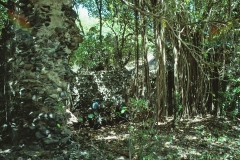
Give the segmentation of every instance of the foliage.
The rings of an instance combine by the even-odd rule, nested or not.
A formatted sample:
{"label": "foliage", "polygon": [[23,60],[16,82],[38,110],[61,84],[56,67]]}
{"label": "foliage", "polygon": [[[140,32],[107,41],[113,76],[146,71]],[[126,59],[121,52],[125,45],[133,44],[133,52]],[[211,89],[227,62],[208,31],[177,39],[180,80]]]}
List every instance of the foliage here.
{"label": "foliage", "polygon": [[[182,111],[188,110],[189,113],[194,108],[193,113],[204,111],[217,112],[218,108],[224,106],[226,109],[226,103],[219,106],[217,102],[224,103],[227,94],[231,98],[230,93],[225,93],[225,97],[220,95],[227,90],[220,90],[224,84],[224,79],[227,74],[238,67],[239,42],[239,20],[238,16],[239,10],[239,2],[235,1],[231,6],[230,1],[220,1],[216,2],[210,1],[200,1],[188,0],[181,3],[172,0],[167,2],[153,1],[142,1],[138,3],[121,0],[116,1],[110,0],[103,1],[101,0],[77,0],[81,5],[88,9],[89,15],[95,18],[99,23],[86,29],[85,40],[70,59],[71,64],[75,63],[80,65],[84,68],[97,68],[100,64],[107,68],[110,66],[123,68],[129,60],[143,58],[144,52],[151,51],[158,57],[158,68],[163,80],[159,83],[157,91],[164,93],[156,93],[160,100],[155,101],[164,103],[156,105],[160,107],[165,104],[166,106],[161,113],[166,113],[171,109],[178,115]],[[166,86],[172,87],[171,96],[168,94],[169,98],[174,97],[175,107],[169,108],[172,104],[166,101]],[[166,76],[168,71],[173,71],[174,80],[173,84],[167,84]],[[212,111],[210,104],[214,104],[214,111]],[[208,104],[204,107],[199,104]],[[177,90],[181,87],[182,91]],[[179,92],[177,96],[174,93]],[[182,98],[176,99],[176,97]]]}
{"label": "foliage", "polygon": [[[0,36],[3,28],[4,28],[5,24],[6,23],[8,18],[7,14],[7,10],[8,9],[4,8],[5,7],[0,4]],[[7,0],[3,0],[1,1],[5,3],[6,1]]]}
{"label": "foliage", "polygon": [[[178,128],[172,131],[167,121],[164,127],[158,125],[152,117],[165,115],[159,115],[158,111],[166,113],[169,108],[167,100],[165,105],[156,105],[153,109],[145,99],[130,99],[130,105],[122,107],[120,115],[129,111],[130,115],[128,132],[130,136],[123,143],[135,159],[163,159],[162,157],[169,159],[239,159],[239,125],[233,126],[236,122],[239,111],[240,84],[239,75],[240,50],[239,43],[239,1],[196,1],[192,0],[176,1],[143,1],[133,4],[129,1],[97,0],[78,0],[88,9],[91,16],[90,20],[82,19],[86,24],[82,23],[84,32],[84,41],[74,53],[70,60],[70,64],[77,64],[84,68],[95,68],[102,64],[106,67],[112,66],[123,67],[129,60],[142,58],[143,52],[149,50],[154,51],[157,58],[157,87],[153,89],[159,102],[166,101],[166,87],[174,102],[174,125],[177,125],[178,116],[182,113],[193,114],[206,114],[206,110],[211,112],[213,107],[217,112],[220,105],[222,114],[232,118],[235,122],[226,122],[222,123],[221,119],[206,122],[201,118],[197,122],[178,123]],[[0,28],[6,20],[5,9],[0,8]],[[93,112],[87,115],[90,120],[101,119],[99,113]],[[90,149],[94,149],[94,153],[101,155],[103,151],[98,149],[93,143],[82,146],[90,145]],[[63,102],[58,102],[55,107],[57,111],[63,113]],[[109,148],[104,140],[98,143],[100,149]],[[169,84],[167,76],[171,74],[169,70],[171,70],[173,78],[173,84]],[[143,88],[147,85],[138,83],[136,87]],[[102,11],[98,12],[100,3],[102,1]],[[133,53],[140,51],[138,56],[134,57]],[[110,152],[108,159],[115,158]],[[89,129],[86,134],[90,139]],[[59,129],[64,126],[56,124]],[[88,21],[94,21],[90,26]],[[102,25],[94,22],[101,21]],[[147,75],[142,82],[145,83]],[[84,121],[80,116],[79,121]],[[170,69],[166,69],[168,63]],[[136,77],[140,79],[137,72]],[[30,57],[26,56],[26,61]]]}
{"label": "foliage", "polygon": [[225,91],[224,92],[220,92],[220,94],[222,97],[220,100],[221,106],[222,104],[223,111],[223,115],[227,115],[229,117],[234,118],[232,119],[236,118],[236,116],[240,115],[240,89],[239,85],[240,83],[238,75],[237,77],[231,76],[228,81],[229,81],[228,85]]}
{"label": "foliage", "polygon": [[[146,101],[142,99],[136,100],[138,99],[131,98],[131,101],[129,106],[130,120],[129,133],[130,131],[129,143],[129,147],[130,153],[136,155],[141,159],[154,159],[156,158],[154,154],[153,154],[156,150],[156,149],[162,145],[163,145],[162,142],[157,133],[154,129],[150,127],[154,123],[152,118],[147,117],[149,113],[152,109],[147,105],[147,101]],[[154,140],[158,147],[154,145],[148,143],[148,142]]]}
{"label": "foliage", "polygon": [[152,111],[153,113],[153,109],[150,105],[149,107],[148,104],[146,100],[142,99],[137,99],[139,100],[132,98],[131,97],[130,102],[131,100],[129,108],[130,114],[131,119],[135,122],[139,122],[142,123],[143,126],[148,126],[152,120],[149,116],[151,113]]}
{"label": "foliage", "polygon": [[64,105],[62,101],[59,101],[55,107],[59,113],[64,113],[65,111],[65,109],[63,107]]}
{"label": "foliage", "polygon": [[95,112],[88,114],[88,118],[90,119],[94,119],[98,116],[98,112],[95,111]]}
{"label": "foliage", "polygon": [[[90,24],[85,21],[89,22],[90,21],[86,18],[81,19],[83,27],[85,33],[84,38],[84,42],[80,44],[79,48],[74,53],[70,60],[70,64],[77,64],[85,68],[94,68],[102,64],[106,67],[118,67],[122,68],[128,61],[133,53],[133,47],[134,41],[132,41],[133,32],[131,24],[132,22],[130,15],[131,11],[130,11],[125,7],[112,7],[115,6],[119,6],[117,1],[104,1],[101,15],[103,24],[101,34],[100,31],[100,25],[98,24],[88,25]],[[97,1],[80,1],[83,6],[88,8],[88,11],[91,16],[90,18],[93,20],[93,16],[97,21],[100,16],[97,10]]]}
{"label": "foliage", "polygon": [[[113,43],[110,38],[112,37],[107,37],[103,39],[103,44],[101,45],[100,46],[98,34],[96,28],[96,26],[93,26],[86,35],[85,34],[84,40],[80,45],[78,49],[75,51],[74,52],[73,56],[71,57],[70,64],[77,64],[85,68],[91,68],[95,67],[99,65],[99,63],[103,62],[107,64],[110,63],[112,63],[112,55],[110,54],[105,54],[108,53],[112,53],[110,52],[114,49],[111,46],[112,42]],[[101,53],[100,51],[101,49],[105,51]]]}

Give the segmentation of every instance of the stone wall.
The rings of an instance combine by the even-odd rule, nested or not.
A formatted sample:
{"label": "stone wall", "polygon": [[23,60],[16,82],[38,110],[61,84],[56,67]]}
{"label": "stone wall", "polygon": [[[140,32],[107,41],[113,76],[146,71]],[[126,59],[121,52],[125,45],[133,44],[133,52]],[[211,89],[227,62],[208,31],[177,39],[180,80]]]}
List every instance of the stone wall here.
{"label": "stone wall", "polygon": [[10,21],[13,25],[6,32],[13,32],[6,41],[0,47],[0,51],[4,50],[3,53],[7,56],[2,58],[8,61],[3,64],[1,60],[1,68],[8,76],[4,83],[2,77],[0,80],[0,97],[1,99],[4,86],[6,89],[6,99],[7,117],[10,135],[6,134],[14,144],[21,143],[29,143],[36,140],[39,144],[47,149],[52,149],[51,144],[58,145],[62,144],[61,140],[66,137],[67,139],[71,133],[68,129],[66,118],[69,114],[64,112],[65,108],[68,107],[70,99],[70,85],[73,75],[68,64],[68,58],[77,47],[82,40],[77,27],[75,21],[77,15],[72,8],[73,0],[43,0],[39,1],[33,0],[21,0],[13,2],[12,10],[8,10]]}
{"label": "stone wall", "polygon": [[[72,88],[73,106],[74,106],[72,110],[79,109],[85,111],[89,108],[94,100],[98,99],[111,102],[115,105],[121,104],[127,102],[129,98],[133,98],[133,83],[135,67],[135,62],[133,61],[127,64],[124,68],[120,69],[96,71],[80,71],[78,66],[73,66],[72,70],[76,73],[76,77]],[[155,88],[154,80],[156,79],[156,70],[157,62],[152,52],[148,56],[148,61],[149,67],[150,77],[152,84],[152,88]],[[144,77],[143,70],[144,70],[143,63],[138,62],[140,63],[139,68],[139,83],[141,82],[143,84]],[[145,86],[139,86],[138,90],[140,98],[144,99],[146,95],[144,94],[145,90]],[[153,98],[155,97],[154,92],[155,90],[153,89],[151,94]]]}
{"label": "stone wall", "polygon": [[125,70],[111,70],[113,71],[109,71],[87,72],[89,71],[84,72],[84,71],[77,73],[76,79],[73,89],[72,87],[73,106],[74,106],[73,110],[76,109],[84,110],[89,108],[94,100],[102,100],[106,102],[112,102],[116,105],[119,104],[126,102],[128,97],[128,90],[130,87],[131,74],[129,71]]}

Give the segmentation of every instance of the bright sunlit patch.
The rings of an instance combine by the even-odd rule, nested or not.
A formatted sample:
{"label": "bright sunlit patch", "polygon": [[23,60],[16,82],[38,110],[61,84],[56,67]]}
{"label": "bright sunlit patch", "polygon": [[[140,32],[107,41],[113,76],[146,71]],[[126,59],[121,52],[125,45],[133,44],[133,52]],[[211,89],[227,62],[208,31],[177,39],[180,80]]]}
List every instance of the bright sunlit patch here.
{"label": "bright sunlit patch", "polygon": [[188,135],[184,137],[187,139],[190,140],[197,140],[198,138],[196,136]]}
{"label": "bright sunlit patch", "polygon": [[12,10],[8,10],[7,13],[11,21],[12,21],[17,24],[18,24],[22,27],[25,28],[29,28],[31,27],[30,23],[24,16],[19,14]]}
{"label": "bright sunlit patch", "polygon": [[12,61],[13,59],[14,58],[10,58],[9,60],[8,58],[8,62]]}
{"label": "bright sunlit patch", "polygon": [[107,140],[124,140],[128,138],[129,138],[129,134],[124,134],[122,135],[115,135],[103,137],[99,136],[96,137],[97,140],[104,140],[102,139]]}
{"label": "bright sunlit patch", "polygon": [[79,17],[81,18],[88,17],[88,10],[87,9],[82,7],[81,5],[78,9]]}

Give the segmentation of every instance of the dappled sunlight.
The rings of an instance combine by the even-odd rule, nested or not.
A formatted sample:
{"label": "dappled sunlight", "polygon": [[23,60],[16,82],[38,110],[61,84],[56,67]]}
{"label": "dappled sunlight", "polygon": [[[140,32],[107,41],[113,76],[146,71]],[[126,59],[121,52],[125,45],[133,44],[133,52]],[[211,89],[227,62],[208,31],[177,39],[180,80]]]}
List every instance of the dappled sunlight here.
{"label": "dappled sunlight", "polygon": [[153,155],[154,159],[168,159],[165,157],[173,157],[170,159],[204,159],[208,156],[213,158],[221,156],[232,157],[233,152],[238,152],[240,137],[238,136],[240,132],[233,128],[240,128],[239,120],[237,126],[231,126],[226,120],[221,122],[227,125],[228,130],[225,130],[225,128],[219,129],[214,133],[215,126],[211,125],[221,120],[212,117],[210,118],[204,118],[201,120],[191,119],[180,122],[177,129],[172,129],[168,123],[159,123],[153,131],[139,127],[134,128],[131,132],[129,127],[132,125],[137,126],[139,125],[136,123],[132,123],[120,124],[112,127],[110,126],[105,126],[97,130],[91,130],[83,128],[80,132],[84,135],[83,133],[87,133],[88,138],[84,138],[91,140],[93,144],[89,145],[85,143],[85,147],[89,147],[94,144],[96,148],[100,147],[103,152],[111,152],[112,154],[116,154],[116,157],[123,156],[127,159],[129,158],[129,147],[133,149],[131,150],[133,159],[137,159],[138,155],[142,153]]}
{"label": "dappled sunlight", "polygon": [[171,0],[167,1],[152,0],[138,1],[116,0],[0,0],[0,137],[0,159],[35,160],[45,159],[122,160],[171,160],[194,159],[205,160],[240,159],[240,61],[240,47],[239,28],[240,2],[236,0],[211,1],[213,0],[199,1],[190,0],[178,1]]}

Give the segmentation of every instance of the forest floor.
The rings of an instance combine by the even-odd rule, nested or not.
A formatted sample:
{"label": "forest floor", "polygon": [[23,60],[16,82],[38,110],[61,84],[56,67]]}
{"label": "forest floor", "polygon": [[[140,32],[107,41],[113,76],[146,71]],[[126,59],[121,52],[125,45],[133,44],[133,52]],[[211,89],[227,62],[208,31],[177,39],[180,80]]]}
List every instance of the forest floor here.
{"label": "forest floor", "polygon": [[[164,123],[160,123],[152,128],[148,127],[140,127],[140,124],[127,123],[110,126],[106,126],[96,130],[86,127],[73,130],[72,140],[79,143],[79,148],[75,151],[74,160],[78,159],[81,160],[122,160],[170,160],[187,159],[198,160],[202,159],[217,160],[240,160],[240,119],[230,120],[225,118],[208,117],[204,118],[198,118],[180,121],[178,127],[173,129],[171,123],[171,119]],[[41,154],[41,149],[39,152],[28,150],[24,150],[25,155],[34,154],[35,158],[26,158],[29,160],[40,159],[36,154]],[[14,151],[3,158],[18,160],[25,159],[15,155],[17,151]],[[0,155],[5,153],[0,149]]]}
{"label": "forest floor", "polygon": [[207,118],[198,118],[187,120],[182,120],[176,129],[171,128],[171,119],[165,123],[161,123],[153,129],[142,129],[132,126],[138,126],[140,125],[126,123],[117,125],[112,127],[103,127],[98,130],[93,130],[86,128],[79,130],[77,135],[85,140],[81,143],[81,150],[79,159],[116,160],[138,159],[145,160],[157,160],[172,159],[176,160],[181,159],[194,159],[225,160],[229,159],[238,160],[240,159],[240,119],[231,120],[231,121],[226,118],[217,118],[208,116]]}

